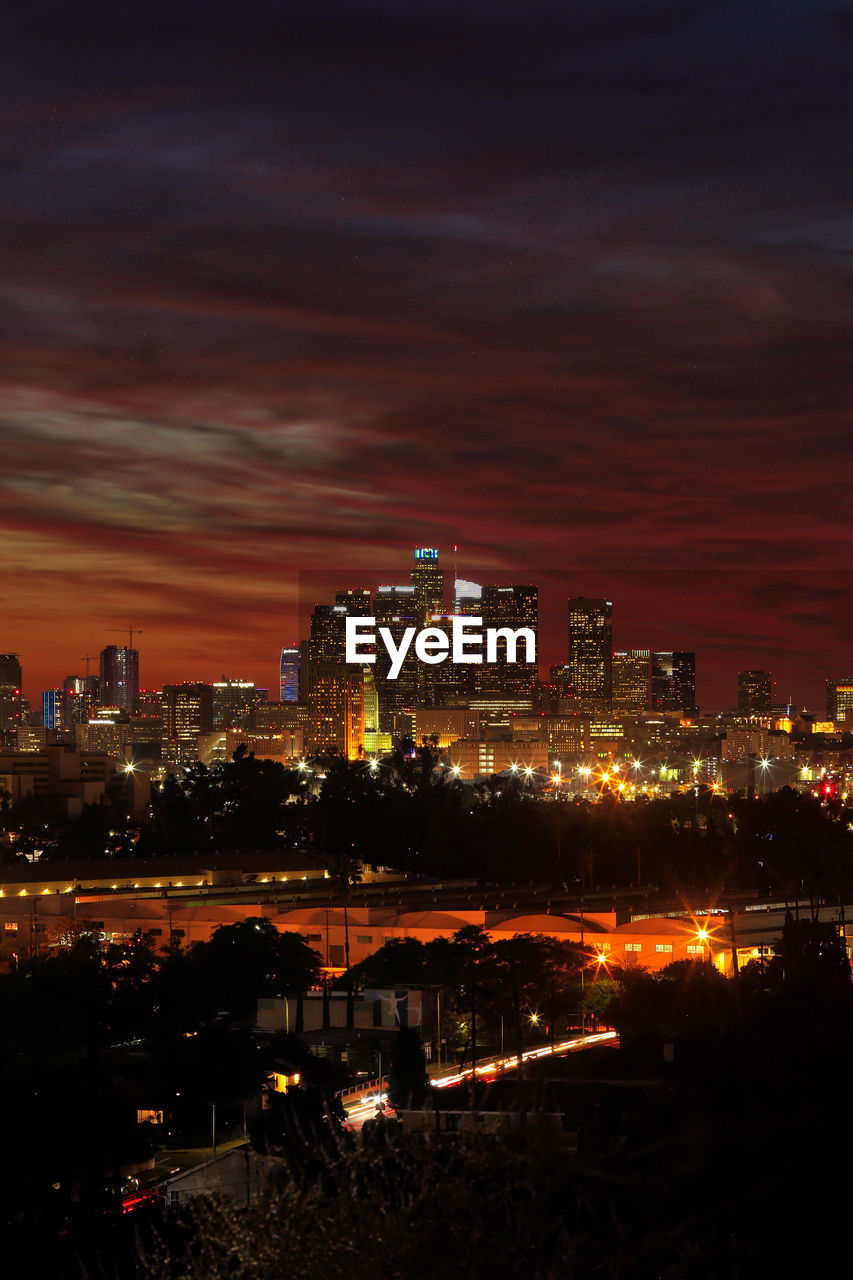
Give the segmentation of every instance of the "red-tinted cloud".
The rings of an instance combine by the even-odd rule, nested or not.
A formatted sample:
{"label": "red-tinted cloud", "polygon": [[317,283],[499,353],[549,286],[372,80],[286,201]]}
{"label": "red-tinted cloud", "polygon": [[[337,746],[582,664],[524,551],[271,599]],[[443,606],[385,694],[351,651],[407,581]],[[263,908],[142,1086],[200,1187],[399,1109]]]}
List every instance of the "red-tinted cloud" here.
{"label": "red-tinted cloud", "polygon": [[18,18],[16,60],[4,52],[11,124],[0,143],[5,195],[0,214],[0,446],[0,529],[5,585],[0,647],[20,650],[30,691],[55,684],[126,621],[140,625],[143,682],[241,672],[274,685],[277,647],[294,637],[299,574],[332,566],[342,582],[402,565],[414,542],[463,547],[460,565],[471,576],[542,581],[547,657],[561,658],[565,596],[608,593],[614,600],[618,644],[696,648],[702,704],[731,703],[737,666],[769,665],[794,697],[816,703],[824,675],[850,666],[843,576],[852,551],[848,522],[851,295],[849,225],[840,195],[851,167],[845,27],[813,4],[787,6],[769,32],[751,10],[731,29],[716,5],[664,5],[642,16],[632,4],[606,3],[583,15],[546,5],[512,22],[485,8],[320,7],[309,20],[258,4],[235,29],[230,11],[171,6],[136,16],[105,7],[86,34],[70,13],[45,44],[38,9]]}

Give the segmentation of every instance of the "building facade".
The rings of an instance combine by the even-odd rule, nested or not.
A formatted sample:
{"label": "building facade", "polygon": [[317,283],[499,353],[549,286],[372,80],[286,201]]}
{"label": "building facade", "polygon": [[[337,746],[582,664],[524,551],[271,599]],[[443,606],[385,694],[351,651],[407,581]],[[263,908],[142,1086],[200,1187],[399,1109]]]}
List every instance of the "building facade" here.
{"label": "building facade", "polygon": [[125,646],[108,645],[100,653],[100,696],[102,705],[120,708],[130,714],[134,709],[139,687],[139,659],[138,650]]}
{"label": "building facade", "polygon": [[695,667],[695,653],[683,651],[656,651],[651,654],[651,708],[652,713],[675,712],[686,714],[696,714]]}
{"label": "building facade", "polygon": [[615,714],[638,715],[648,712],[650,700],[650,651],[646,649],[634,649],[627,651],[616,651],[613,656],[612,681],[612,709]]}
{"label": "building facade", "polygon": [[299,646],[286,646],[281,649],[280,662],[280,680],[279,695],[281,703],[293,703],[299,701],[299,685],[300,651]]}
{"label": "building facade", "polygon": [[746,670],[738,673],[737,682],[737,702],[738,712],[742,715],[749,716],[770,714],[772,706],[772,677],[770,672],[762,670]]}
{"label": "building facade", "polygon": [[610,711],[612,699],[612,602],[603,598],[574,597],[568,600],[568,665],[571,682],[577,694],[580,712],[590,714],[602,714]]}
{"label": "building facade", "polygon": [[420,627],[427,626],[431,617],[444,613],[444,575],[439,563],[439,551],[435,548],[418,547],[414,551],[415,564],[410,573],[410,581],[416,592],[417,597],[418,623]]}

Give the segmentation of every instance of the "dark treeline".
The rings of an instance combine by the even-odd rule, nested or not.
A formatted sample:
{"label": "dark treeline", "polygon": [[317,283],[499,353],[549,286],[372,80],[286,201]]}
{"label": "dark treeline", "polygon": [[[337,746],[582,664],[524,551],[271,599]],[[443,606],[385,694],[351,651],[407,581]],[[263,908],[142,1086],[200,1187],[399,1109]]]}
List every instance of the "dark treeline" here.
{"label": "dark treeline", "polygon": [[238,752],[232,762],[208,768],[198,763],[154,791],[149,819],[140,824],[106,806],[88,806],[77,820],[64,823],[33,801],[2,817],[20,831],[20,851],[37,842],[45,857],[162,856],[240,848],[306,848],[331,859],[345,858],[441,878],[475,878],[501,883],[530,882],[582,890],[640,885],[670,893],[713,893],[722,889],[836,898],[852,891],[853,808],[785,788],[760,799],[718,796],[709,791],[625,802],[606,791],[595,804],[580,797],[556,800],[532,792],[522,777],[498,778],[473,788],[436,769],[431,751],[421,747],[413,756],[399,752],[377,766],[330,757],[294,770]]}

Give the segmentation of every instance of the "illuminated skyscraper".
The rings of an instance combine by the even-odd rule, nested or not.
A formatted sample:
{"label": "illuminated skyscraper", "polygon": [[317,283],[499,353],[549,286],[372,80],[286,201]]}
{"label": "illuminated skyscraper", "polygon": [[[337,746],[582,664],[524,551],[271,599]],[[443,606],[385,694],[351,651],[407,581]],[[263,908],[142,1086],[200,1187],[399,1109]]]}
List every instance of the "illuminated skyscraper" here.
{"label": "illuminated skyscraper", "polygon": [[[440,663],[430,664],[423,663],[418,665],[418,687],[417,706],[434,708],[465,700],[475,692],[477,683],[476,679],[477,665],[453,662],[452,655],[448,654],[447,658]],[[427,621],[427,625],[440,629],[450,638],[452,631],[452,615],[434,615]]]}
{"label": "illuminated skyscraper", "polygon": [[568,600],[568,663],[572,683],[577,693],[581,713],[602,714],[610,711],[612,696],[612,602],[602,598],[575,597]]}
{"label": "illuminated skyscraper", "polygon": [[371,594],[367,588],[352,588],[336,592],[334,605],[317,604],[312,612],[308,648],[308,660],[315,663],[345,662],[345,629],[347,616],[371,617]]}
{"label": "illuminated skyscraper", "polygon": [[308,660],[315,663],[343,662],[345,655],[345,621],[347,614],[346,607],[342,605],[316,604],[312,613],[310,625],[310,637],[308,643]]}
{"label": "illuminated skyscraper", "polygon": [[[375,663],[373,669],[379,703],[379,730],[395,734],[402,731],[401,713],[411,711],[417,705],[419,684],[419,664],[412,644],[396,680],[390,679],[391,657],[385,644],[377,642]],[[412,585],[378,586],[373,605],[373,615],[376,619],[376,629],[383,627],[389,630],[396,646],[400,645],[405,629],[412,627],[417,629],[419,607],[416,588]]]}
{"label": "illuminated skyscraper", "polygon": [[637,715],[648,711],[650,698],[650,650],[635,650],[615,652],[613,656],[612,677],[612,711],[628,715]]}
{"label": "illuminated skyscraper", "polygon": [[737,680],[738,698],[738,712],[744,716],[770,714],[772,703],[772,677],[770,672],[762,670],[739,671]]}
{"label": "illuminated skyscraper", "polygon": [[472,581],[456,578],[454,585],[454,613],[458,615],[471,616],[480,616],[483,589],[481,585]]}
{"label": "illuminated skyscraper", "polygon": [[695,653],[683,651],[652,652],[651,665],[651,710],[657,712],[680,712],[692,715],[696,710],[695,675]]}
{"label": "illuminated skyscraper", "polygon": [[257,708],[268,701],[268,689],[256,687],[253,682],[237,678],[227,678],[223,675],[222,680],[213,684],[213,729],[241,728],[248,729],[254,727],[254,714]]}
{"label": "illuminated skyscraper", "polygon": [[370,616],[371,610],[371,590],[366,587],[345,588],[336,592],[335,605],[344,607],[348,616]]}
{"label": "illuminated skyscraper", "polygon": [[[530,585],[487,586],[482,590],[481,613],[484,628],[507,629],[514,632],[522,628],[533,632],[535,650],[538,645],[538,587]],[[527,644],[521,639],[516,649],[517,661],[513,664],[506,662],[506,644],[502,639],[498,646],[498,663],[483,663],[477,667],[477,678],[480,692],[495,691],[522,698],[530,697],[538,674],[537,658],[529,658]]]}
{"label": "illuminated skyscraper", "polygon": [[22,722],[23,709],[22,680],[22,672],[17,653],[0,653],[0,745],[7,747],[15,747],[17,739],[17,731]]}
{"label": "illuminated skyscraper", "polygon": [[415,565],[410,574],[410,580],[417,593],[418,623],[420,627],[427,625],[430,617],[444,613],[444,575],[439,563],[439,549],[419,547],[414,550]]}
{"label": "illuminated skyscraper", "polygon": [[364,741],[364,702],[362,669],[342,663],[309,663],[305,669],[305,694],[308,707],[308,749],[312,752],[333,752],[351,760],[358,757]]}
{"label": "illuminated skyscraper", "polygon": [[163,758],[172,762],[180,762],[197,758],[199,735],[213,732],[213,685],[198,682],[188,682],[180,685],[164,685],[162,693]]}
{"label": "illuminated skyscraper", "polygon": [[379,731],[379,701],[372,667],[366,666],[362,669],[363,683],[363,739],[365,756],[374,756],[378,753],[391,750],[392,744],[391,734]]}
{"label": "illuminated skyscraper", "polygon": [[300,650],[298,646],[282,647],[280,661],[280,690],[279,694],[281,702],[298,702],[299,695]]}
{"label": "illuminated skyscraper", "polygon": [[63,714],[63,691],[59,689],[42,691],[42,724],[44,728],[54,730],[64,727]]}
{"label": "illuminated skyscraper", "polygon": [[826,680],[826,719],[839,723],[847,723],[853,716],[853,677]]}
{"label": "illuminated skyscraper", "polygon": [[68,675],[64,681],[63,688],[62,722],[64,726],[85,725],[92,718],[95,706],[99,705],[100,693],[100,682],[97,676],[78,676]]}
{"label": "illuminated skyscraper", "polygon": [[139,684],[139,664],[138,649],[108,645],[100,653],[100,691],[101,705],[121,708],[129,714],[133,711]]}

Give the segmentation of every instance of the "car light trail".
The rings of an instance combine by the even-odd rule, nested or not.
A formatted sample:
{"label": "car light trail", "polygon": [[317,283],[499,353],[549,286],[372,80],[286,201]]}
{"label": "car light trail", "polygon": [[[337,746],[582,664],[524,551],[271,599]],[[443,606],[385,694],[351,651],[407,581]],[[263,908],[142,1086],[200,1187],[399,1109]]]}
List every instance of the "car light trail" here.
{"label": "car light trail", "polygon": [[[590,1035],[577,1037],[557,1043],[523,1051],[521,1055],[522,1062],[537,1060],[549,1056],[555,1056],[604,1043],[613,1042],[618,1039],[618,1033],[613,1030]],[[347,1109],[347,1125],[358,1129],[366,1120],[374,1118],[380,1105],[384,1106],[387,1101],[387,1093],[360,1099]],[[498,1057],[476,1067],[477,1078],[493,1078],[502,1072],[516,1068],[518,1064],[518,1054]],[[471,1067],[444,1073],[431,1078],[430,1085],[434,1088],[444,1088],[459,1084],[472,1077]]]}

